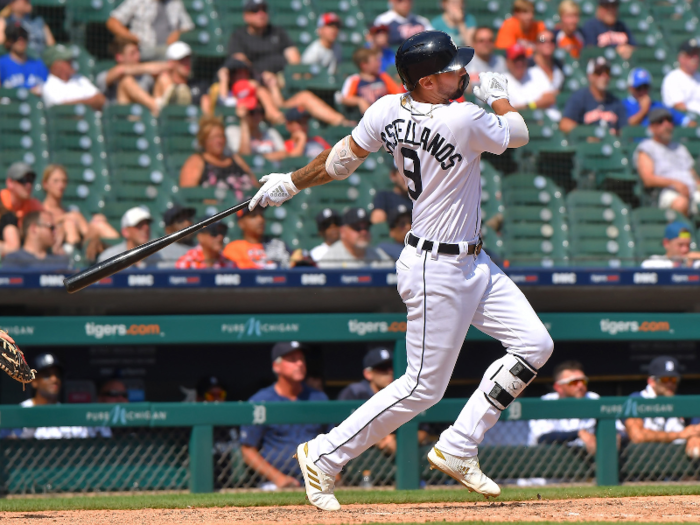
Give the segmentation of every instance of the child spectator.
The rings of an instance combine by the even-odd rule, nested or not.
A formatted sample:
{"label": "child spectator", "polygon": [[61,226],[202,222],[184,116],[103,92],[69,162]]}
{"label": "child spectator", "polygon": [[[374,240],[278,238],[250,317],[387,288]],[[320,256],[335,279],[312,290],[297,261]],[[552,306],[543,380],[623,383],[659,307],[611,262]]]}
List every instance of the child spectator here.
{"label": "child spectator", "polygon": [[555,34],[556,46],[565,50],[574,58],[579,58],[581,50],[584,46],[584,38],[579,28],[580,18],[580,6],[573,0],[563,0],[559,6],[560,23],[557,27]]}
{"label": "child spectator", "polygon": [[498,32],[495,45],[498,49],[507,49],[517,43],[525,47],[529,56],[532,54],[538,34],[546,29],[544,22],[534,20],[534,15],[535,11],[534,4],[529,0],[515,0],[512,9],[512,16],[503,22]]}
{"label": "child spectator", "polygon": [[41,16],[31,16],[33,8],[30,0],[11,0],[0,3],[0,5],[7,5],[0,17],[0,44],[2,44],[6,25],[10,25],[19,23],[28,33],[28,49],[29,53],[35,56],[40,56],[46,48],[55,45],[55,40],[49,27]]}
{"label": "child spectator", "polygon": [[398,94],[404,91],[388,74],[380,72],[381,61],[379,50],[360,48],[353,53],[352,59],[360,72],[348,77],[342,87],[341,103],[347,106],[357,107],[363,115],[371,104],[386,94]]}
{"label": "child spectator", "polygon": [[13,89],[22,87],[28,89],[34,94],[40,96],[42,88],[48,76],[48,70],[41,60],[27,56],[28,39],[28,32],[17,22],[6,25],[4,46],[9,52],[0,58],[0,85],[5,88]]}
{"label": "child spectator", "polygon": [[264,236],[265,226],[264,208],[258,207],[251,211],[247,207],[237,213],[238,223],[243,239],[232,241],[224,249],[223,255],[234,262],[239,269],[274,269],[289,266],[289,254],[283,242],[277,239],[266,240]]}
{"label": "child spectator", "polygon": [[334,12],[329,12],[321,15],[318,20],[317,26],[317,33],[319,38],[310,44],[303,53],[301,59],[301,63],[311,65],[316,64],[328,70],[329,74],[334,74],[342,58],[342,53],[340,45],[337,41],[341,24],[340,18]]}
{"label": "child spectator", "polygon": [[386,25],[377,25],[369,28],[366,37],[367,42],[365,47],[372,49],[379,50],[381,57],[381,64],[380,71],[384,72],[391,66],[395,65],[395,52],[393,48],[389,46],[389,27]]}
{"label": "child spectator", "polygon": [[302,110],[296,108],[292,108],[285,113],[287,131],[291,134],[291,138],[285,141],[285,147],[289,157],[296,157],[305,156],[310,159],[316,158],[323,150],[331,148],[331,145],[319,136],[315,136],[309,137],[308,129],[309,114]]}

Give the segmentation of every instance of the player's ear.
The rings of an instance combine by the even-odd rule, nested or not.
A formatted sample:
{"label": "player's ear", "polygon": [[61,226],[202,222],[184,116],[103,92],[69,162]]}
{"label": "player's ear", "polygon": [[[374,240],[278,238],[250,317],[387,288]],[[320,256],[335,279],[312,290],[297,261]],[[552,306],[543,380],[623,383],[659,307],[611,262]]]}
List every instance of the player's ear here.
{"label": "player's ear", "polygon": [[428,90],[433,89],[435,85],[434,78],[435,75],[428,75],[428,76],[421,78],[418,82],[418,84],[422,86],[423,88]]}

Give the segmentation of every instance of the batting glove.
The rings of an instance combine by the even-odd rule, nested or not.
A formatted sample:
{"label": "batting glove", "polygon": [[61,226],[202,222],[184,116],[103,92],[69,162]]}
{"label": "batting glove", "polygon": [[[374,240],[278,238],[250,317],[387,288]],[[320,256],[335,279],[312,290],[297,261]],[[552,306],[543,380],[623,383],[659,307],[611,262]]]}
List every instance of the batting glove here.
{"label": "batting glove", "polygon": [[258,204],[262,207],[273,206],[280,206],[299,192],[291,178],[291,173],[282,174],[280,173],[272,173],[261,178],[260,181],[263,185],[251,200],[249,206],[249,210],[253,210]]}
{"label": "batting glove", "polygon": [[480,85],[474,87],[473,92],[476,97],[490,106],[497,100],[504,99],[509,100],[508,89],[508,83],[506,78],[502,74],[489,72],[480,73]]}

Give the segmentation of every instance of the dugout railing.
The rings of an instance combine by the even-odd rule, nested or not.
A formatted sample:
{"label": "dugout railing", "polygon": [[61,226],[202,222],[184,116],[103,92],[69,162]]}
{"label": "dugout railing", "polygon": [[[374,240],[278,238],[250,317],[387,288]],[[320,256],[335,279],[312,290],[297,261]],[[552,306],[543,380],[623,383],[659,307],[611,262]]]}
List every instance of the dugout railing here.
{"label": "dugout railing", "polygon": [[[87,427],[109,433],[86,439],[0,439],[0,479],[4,493],[124,491],[137,490],[188,489],[195,494],[215,491],[215,428],[245,425],[311,423],[337,424],[359,406],[359,402],[255,403],[246,402],[212,403],[137,403],[120,405],[88,404],[25,408],[4,405],[0,409],[0,427],[6,434],[24,428],[49,427]],[[548,401],[524,398],[516,400],[502,415],[502,421],[510,423],[535,419],[596,418],[597,450],[594,457],[589,457],[583,448],[563,445],[527,446],[484,446],[481,451],[482,468],[495,479],[536,478],[561,481],[562,474],[577,469],[584,474],[579,481],[594,481],[599,485],[618,485],[622,480],[695,481],[700,480],[700,460],[686,457],[683,445],[665,444],[627,445],[619,449],[615,421],[630,417],[694,417],[700,415],[700,396],[678,396],[661,399],[618,397]],[[420,423],[453,421],[465,404],[466,399],[445,399],[397,430],[397,450],[391,467],[397,489],[416,489],[426,482],[425,448],[419,448],[417,431]],[[430,481],[434,484],[452,481],[433,477]],[[371,463],[376,470],[379,466],[376,454]]]}

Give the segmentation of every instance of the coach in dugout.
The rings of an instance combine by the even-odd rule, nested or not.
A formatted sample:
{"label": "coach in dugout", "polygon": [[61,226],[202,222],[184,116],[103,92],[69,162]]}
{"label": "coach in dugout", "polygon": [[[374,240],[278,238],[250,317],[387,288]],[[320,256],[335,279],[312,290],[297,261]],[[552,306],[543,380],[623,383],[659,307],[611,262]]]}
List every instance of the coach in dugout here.
{"label": "coach in dugout", "polygon": [[[686,421],[682,418],[676,417],[651,417],[647,418],[628,418],[623,422],[631,443],[662,443],[685,444],[686,455],[694,459],[700,458],[700,424],[686,425]],[[646,388],[640,392],[634,393],[629,397],[639,397],[649,399],[671,397],[675,395],[681,379],[679,363],[674,357],[666,356],[660,356],[653,359],[649,366],[649,375]]]}
{"label": "coach in dugout", "polygon": [[[585,446],[589,454],[596,454],[595,419],[584,419],[573,418],[569,419],[530,420],[530,445],[557,443],[566,443],[572,446]],[[556,366],[554,370],[554,391],[541,397],[545,400],[554,400],[570,398],[577,398],[598,399],[600,395],[587,391],[588,379],[584,372],[582,364],[576,361],[566,361]]]}
{"label": "coach in dugout", "polygon": [[[284,424],[280,425],[254,425],[242,426],[240,434],[241,452],[245,463],[268,481],[260,485],[265,490],[275,490],[280,488],[301,486],[298,464],[292,457],[295,453],[298,444],[309,440],[325,430],[323,425],[315,424]],[[249,402],[275,402],[328,401],[326,394],[307,386],[304,381],[306,374],[305,346],[296,341],[276,343],[272,349],[272,369],[278,379],[275,383],[259,391],[250,398]]]}

